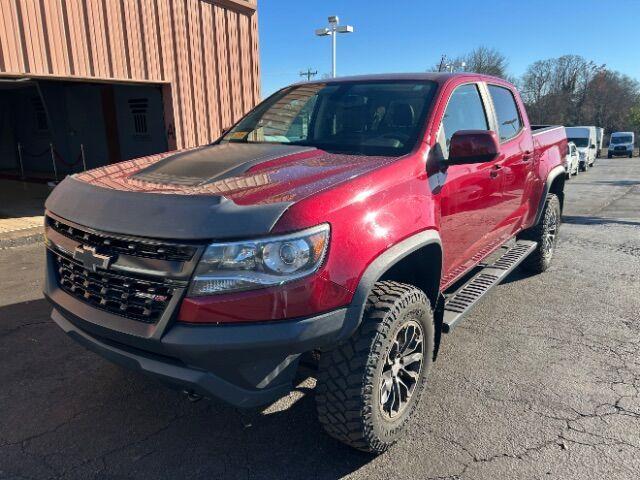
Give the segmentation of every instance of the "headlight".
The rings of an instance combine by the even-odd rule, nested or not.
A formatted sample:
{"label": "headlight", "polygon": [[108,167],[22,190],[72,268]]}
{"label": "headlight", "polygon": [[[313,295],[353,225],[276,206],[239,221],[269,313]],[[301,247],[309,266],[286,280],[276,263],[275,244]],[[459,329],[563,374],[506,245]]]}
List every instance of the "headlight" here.
{"label": "headlight", "polygon": [[322,263],[329,243],[329,224],[324,224],[291,234],[247,241],[210,244],[205,251],[197,267],[189,292],[189,296],[200,296],[279,285],[314,273]]}

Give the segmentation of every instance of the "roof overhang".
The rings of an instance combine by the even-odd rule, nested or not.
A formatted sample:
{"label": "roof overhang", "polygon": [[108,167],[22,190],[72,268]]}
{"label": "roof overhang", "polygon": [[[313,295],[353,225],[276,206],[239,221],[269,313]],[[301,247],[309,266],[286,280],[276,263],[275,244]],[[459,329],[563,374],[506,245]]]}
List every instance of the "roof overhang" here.
{"label": "roof overhang", "polygon": [[234,11],[248,15],[253,15],[257,8],[257,0],[201,0],[206,1]]}

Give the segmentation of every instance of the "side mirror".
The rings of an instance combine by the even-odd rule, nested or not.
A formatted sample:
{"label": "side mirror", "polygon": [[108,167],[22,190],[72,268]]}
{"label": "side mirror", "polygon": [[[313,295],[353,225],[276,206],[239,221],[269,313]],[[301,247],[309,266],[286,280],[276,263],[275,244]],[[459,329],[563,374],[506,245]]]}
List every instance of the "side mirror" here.
{"label": "side mirror", "polygon": [[497,157],[499,153],[499,143],[495,132],[486,130],[463,130],[455,133],[451,139],[449,149],[449,157],[445,162],[450,165],[461,164],[468,164],[489,162]]}
{"label": "side mirror", "polygon": [[591,144],[590,147],[591,149],[595,149],[596,147],[596,145],[595,144]]}

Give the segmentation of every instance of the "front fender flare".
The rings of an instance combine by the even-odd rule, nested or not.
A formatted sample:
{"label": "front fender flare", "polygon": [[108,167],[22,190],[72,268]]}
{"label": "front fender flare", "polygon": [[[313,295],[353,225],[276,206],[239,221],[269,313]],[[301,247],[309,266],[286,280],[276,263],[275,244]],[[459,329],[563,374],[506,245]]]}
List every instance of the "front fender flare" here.
{"label": "front fender flare", "polygon": [[430,244],[436,244],[442,249],[440,234],[435,230],[425,230],[401,241],[387,249],[372,261],[365,270],[360,279],[352,300],[347,309],[345,321],[337,340],[343,341],[351,337],[360,325],[368,297],[374,285],[382,275],[394,265],[410,254]]}

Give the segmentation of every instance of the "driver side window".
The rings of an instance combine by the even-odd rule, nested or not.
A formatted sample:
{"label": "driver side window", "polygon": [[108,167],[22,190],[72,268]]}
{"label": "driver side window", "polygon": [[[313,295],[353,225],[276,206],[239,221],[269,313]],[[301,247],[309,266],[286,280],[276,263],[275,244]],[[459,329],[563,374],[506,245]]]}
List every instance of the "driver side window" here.
{"label": "driver side window", "polygon": [[438,137],[438,142],[446,159],[447,157],[451,139],[454,133],[461,130],[489,130],[489,126],[482,99],[477,84],[467,84],[459,87],[452,93],[444,115]]}

